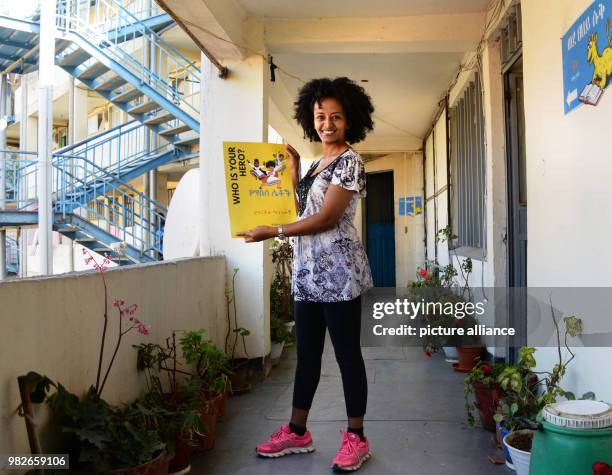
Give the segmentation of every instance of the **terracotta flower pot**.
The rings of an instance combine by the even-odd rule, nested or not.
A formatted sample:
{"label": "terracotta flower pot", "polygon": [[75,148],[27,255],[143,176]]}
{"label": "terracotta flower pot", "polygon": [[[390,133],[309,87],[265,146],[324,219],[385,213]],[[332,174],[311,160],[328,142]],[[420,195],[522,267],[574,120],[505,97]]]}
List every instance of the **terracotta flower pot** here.
{"label": "terracotta flower pot", "polygon": [[498,402],[505,393],[497,383],[490,387],[486,386],[481,382],[478,381],[473,384],[474,394],[482,427],[491,432],[496,432],[496,424],[494,418]]}
{"label": "terracotta flower pot", "polygon": [[173,456],[164,451],[154,459],[137,466],[133,467],[114,470],[107,472],[111,475],[167,475],[169,464]]}
{"label": "terracotta flower pot", "polygon": [[482,352],[483,348],[482,346],[470,345],[465,346],[460,346],[456,348],[459,354],[459,359],[458,366],[459,370],[468,371],[474,368]]}
{"label": "terracotta flower pot", "polygon": [[214,446],[218,413],[212,400],[209,400],[204,406],[200,408],[199,413],[204,425],[200,439],[201,445],[197,448],[202,451],[206,451],[211,450]]}
{"label": "terracotta flower pot", "polygon": [[237,359],[232,362],[232,373],[230,377],[230,390],[232,395],[238,395],[246,393],[251,389],[251,385],[249,382],[249,377],[250,371],[247,359]]}
{"label": "terracotta flower pot", "polygon": [[190,462],[190,455],[194,452],[195,448],[192,442],[184,439],[183,437],[177,436],[175,440],[175,449],[174,456],[169,465],[169,473],[174,473],[182,471],[189,466]]}

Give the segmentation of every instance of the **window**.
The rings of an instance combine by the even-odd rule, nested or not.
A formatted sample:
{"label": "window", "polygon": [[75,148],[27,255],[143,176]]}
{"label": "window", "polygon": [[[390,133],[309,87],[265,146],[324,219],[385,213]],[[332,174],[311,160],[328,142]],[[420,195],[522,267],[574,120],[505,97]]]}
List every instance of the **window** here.
{"label": "window", "polygon": [[484,249],[486,245],[486,228],[485,189],[486,183],[485,166],[484,123],[480,77],[476,72],[474,79],[467,87],[463,95],[451,111],[451,188],[452,194],[451,198],[453,230],[458,237],[456,246]]}

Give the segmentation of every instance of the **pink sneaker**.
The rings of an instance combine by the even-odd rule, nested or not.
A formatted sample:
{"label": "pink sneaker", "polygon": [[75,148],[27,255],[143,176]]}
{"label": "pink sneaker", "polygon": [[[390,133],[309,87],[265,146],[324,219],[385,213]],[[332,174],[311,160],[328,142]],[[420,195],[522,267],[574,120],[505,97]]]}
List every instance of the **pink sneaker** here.
{"label": "pink sneaker", "polygon": [[342,440],[341,447],[332,463],[332,468],[337,472],[341,472],[354,471],[359,469],[365,461],[369,459],[371,455],[369,451],[369,443],[367,438],[362,442],[357,434],[352,433],[341,430],[343,435]]}
{"label": "pink sneaker", "polygon": [[282,426],[275,432],[274,432],[266,442],[257,446],[256,451],[259,456],[274,458],[290,454],[307,453],[315,451],[311,434],[308,430],[302,437],[290,431],[288,424]]}

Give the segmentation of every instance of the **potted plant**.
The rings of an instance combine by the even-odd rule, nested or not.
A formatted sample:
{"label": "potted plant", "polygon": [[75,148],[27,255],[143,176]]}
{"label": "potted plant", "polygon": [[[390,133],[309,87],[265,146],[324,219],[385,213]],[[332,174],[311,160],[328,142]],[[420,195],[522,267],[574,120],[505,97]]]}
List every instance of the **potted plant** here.
{"label": "potted plant", "polygon": [[224,401],[229,386],[230,362],[226,354],[212,342],[203,338],[204,329],[197,330],[185,332],[180,341],[183,357],[186,363],[192,366],[193,373],[189,384],[194,388],[199,388],[203,399],[200,409],[201,417],[207,423],[207,428],[204,434],[203,449],[207,450],[213,448],[217,418],[225,409]]}
{"label": "potted plant", "polygon": [[538,428],[536,418],[545,405],[556,401],[558,397],[575,398],[573,394],[562,389],[560,385],[561,380],[565,374],[568,366],[575,356],[567,343],[567,336],[575,337],[582,332],[582,320],[574,316],[563,317],[565,328],[563,340],[565,349],[570,356],[564,359],[561,349],[561,332],[551,303],[551,315],[555,328],[557,343],[558,362],[551,371],[535,371],[536,363],[534,355],[536,349],[532,347],[522,347],[519,352],[519,362],[515,365],[509,365],[498,375],[498,381],[505,394],[502,398],[502,413],[495,416],[501,427],[509,432],[503,439],[503,443],[508,451],[516,470],[519,475],[528,475],[533,435],[533,431]]}
{"label": "potted plant", "polygon": [[[423,340],[423,347],[426,354],[430,356],[435,352],[448,347],[456,347],[458,362],[452,366],[457,370],[463,372],[469,372],[479,360],[483,347],[479,337],[466,335],[460,336],[452,332],[458,327],[472,327],[479,322],[473,314],[460,314],[454,311],[442,312],[435,309],[446,308],[457,309],[459,304],[463,304],[471,299],[471,291],[468,283],[472,268],[472,261],[468,257],[459,266],[464,284],[460,286],[457,281],[458,271],[452,264],[442,267],[435,262],[431,263],[417,269],[417,281],[410,283],[412,297],[417,301],[423,301],[426,309],[433,307],[434,311],[422,311],[420,322],[424,325],[439,327],[448,331],[446,336],[433,336],[427,335]],[[450,231],[446,228],[439,232],[443,237]]]}
{"label": "potted plant", "polygon": [[[494,417],[499,403],[504,393],[496,379],[506,367],[506,363],[498,363],[492,364],[485,362],[479,361],[466,377],[464,381],[464,392],[468,423],[473,426],[475,422],[472,410],[477,409],[479,414],[481,425],[488,431],[495,432],[496,426]],[[475,401],[471,403],[470,396],[474,396]]]}
{"label": "potted plant", "polygon": [[173,331],[172,338],[166,340],[165,346],[149,343],[144,343],[134,347],[138,350],[137,363],[138,370],[144,372],[147,385],[147,392],[143,400],[143,404],[152,411],[162,412],[164,416],[161,423],[157,425],[161,437],[174,457],[170,463],[169,469],[171,473],[183,473],[190,468],[189,457],[198,445],[200,435],[206,430],[206,426],[202,420],[199,409],[202,399],[199,391],[184,383],[185,379],[192,375],[180,368],[181,364],[178,360],[176,349],[176,335]]}

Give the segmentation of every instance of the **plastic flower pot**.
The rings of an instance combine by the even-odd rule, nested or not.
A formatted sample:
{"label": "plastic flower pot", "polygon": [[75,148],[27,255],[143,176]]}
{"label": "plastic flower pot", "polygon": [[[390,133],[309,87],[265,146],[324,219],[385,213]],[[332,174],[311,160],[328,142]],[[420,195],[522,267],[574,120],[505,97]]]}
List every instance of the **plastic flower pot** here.
{"label": "plastic flower pot", "polygon": [[448,346],[444,346],[442,347],[445,357],[445,361],[449,363],[457,363],[458,361],[459,355],[456,347]]}
{"label": "plastic flower pot", "polygon": [[506,466],[512,470],[514,470],[513,462],[508,449],[503,440],[505,436],[509,434],[509,431],[503,427],[498,423],[495,424],[499,432],[499,440],[501,441],[501,445],[505,458],[506,462]]}
{"label": "plastic flower pot", "polygon": [[531,459],[531,451],[523,450],[516,447],[512,444],[517,444],[519,440],[532,439],[533,437],[533,431],[529,429],[524,429],[509,433],[504,437],[503,442],[508,449],[513,462],[514,468],[516,471],[517,475],[529,475],[530,457]]}
{"label": "plastic flower pot", "polygon": [[284,342],[274,342],[271,346],[271,351],[270,355],[271,361],[273,366],[277,366],[279,364],[283,349],[284,345]]}

